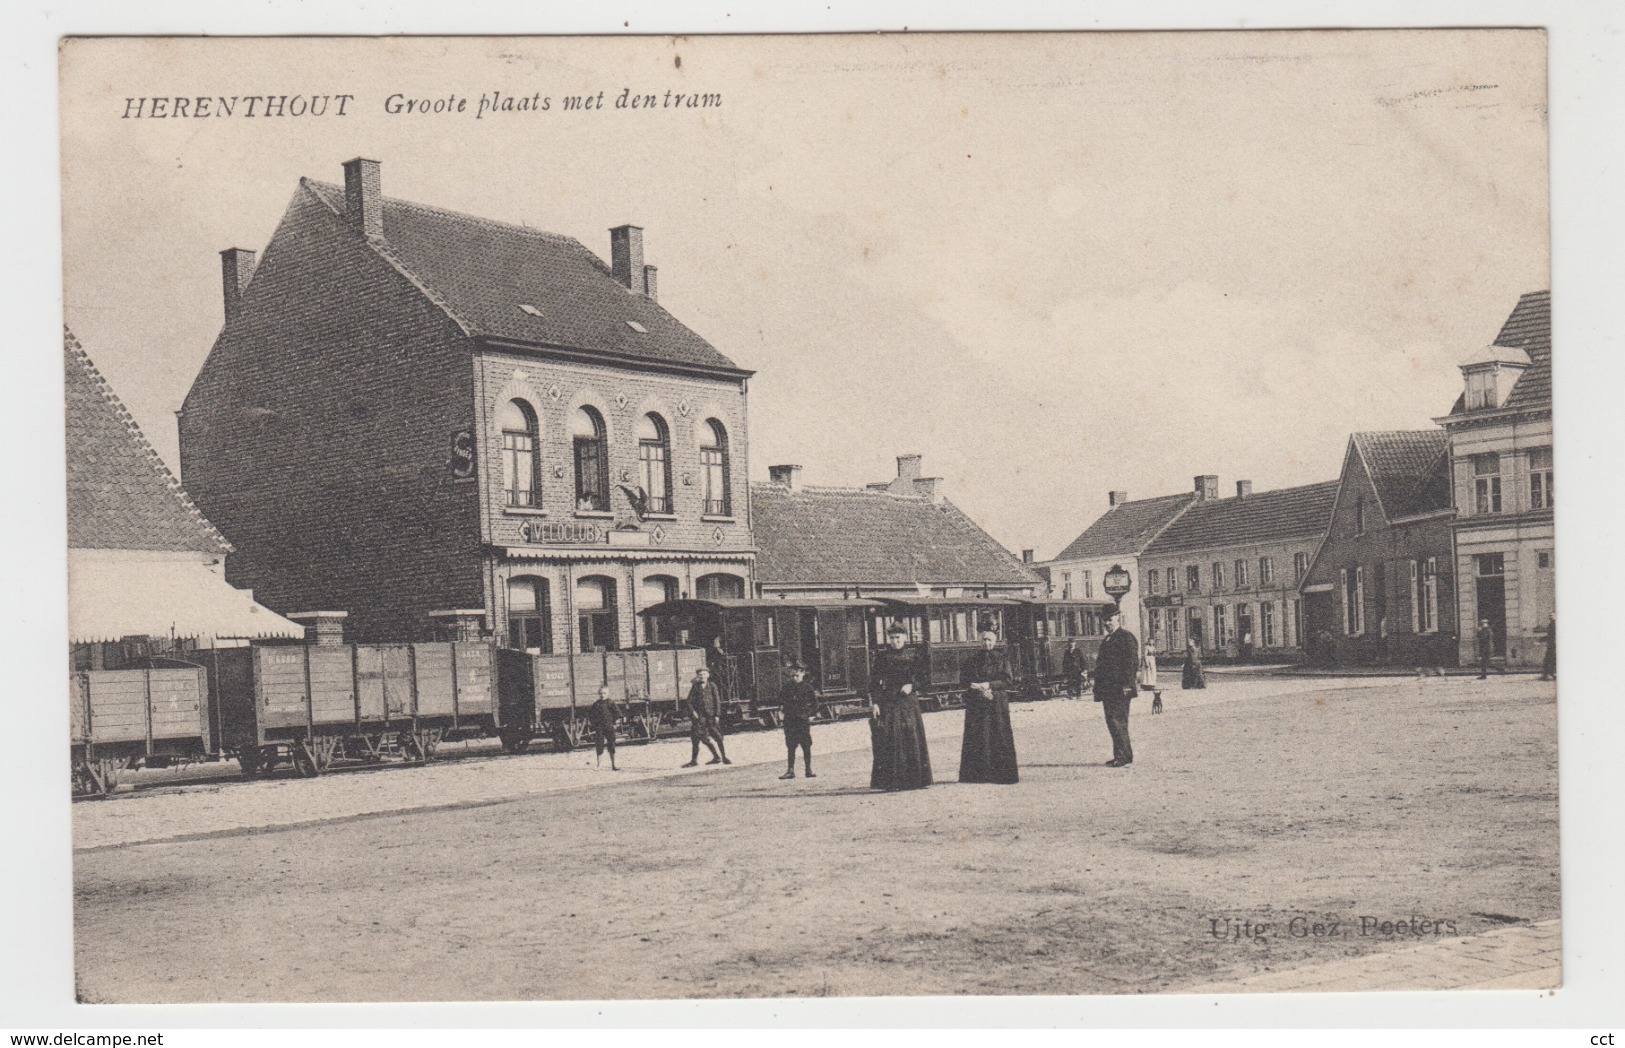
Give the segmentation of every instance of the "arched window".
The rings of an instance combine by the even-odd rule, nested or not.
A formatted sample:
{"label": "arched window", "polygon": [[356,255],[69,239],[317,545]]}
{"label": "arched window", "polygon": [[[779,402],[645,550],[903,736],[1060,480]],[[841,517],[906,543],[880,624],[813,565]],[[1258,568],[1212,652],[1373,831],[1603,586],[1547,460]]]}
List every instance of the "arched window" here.
{"label": "arched window", "polygon": [[549,654],[552,650],[551,619],[548,582],[542,578],[522,576],[511,579],[508,584],[508,633],[509,647]]}
{"label": "arched window", "polygon": [[638,429],[638,445],[643,488],[646,494],[648,513],[672,513],[670,447],[669,430],[660,415],[649,413],[641,419]]}
{"label": "arched window", "polygon": [[708,442],[701,447],[701,460],[704,477],[704,513],[708,515],[731,516],[728,437],[725,429],[717,419],[707,419],[705,435]]}
{"label": "arched window", "polygon": [[600,414],[592,407],[582,406],[572,416],[572,429],[576,482],[576,505],[578,510],[605,512],[609,510],[609,476],[604,422]]}
{"label": "arched window", "polygon": [[510,400],[503,407],[499,415],[502,444],[503,487],[506,505],[512,507],[538,507],[541,503],[540,474],[538,456],[538,425],[536,413],[521,400]]}
{"label": "arched window", "polygon": [[744,580],[740,576],[723,573],[714,573],[701,576],[696,580],[695,589],[696,598],[700,600],[731,599],[742,599],[744,595]]}
{"label": "arched window", "polygon": [[[639,609],[646,609],[677,598],[679,592],[677,579],[671,576],[656,575],[645,578],[640,584],[638,594]],[[664,644],[675,643],[677,630],[676,624],[671,616],[659,616],[644,619],[645,644]]]}
{"label": "arched window", "polygon": [[616,602],[616,585],[614,579],[604,576],[587,576],[576,582],[575,599],[578,628],[578,650],[584,652],[619,650],[619,641]]}

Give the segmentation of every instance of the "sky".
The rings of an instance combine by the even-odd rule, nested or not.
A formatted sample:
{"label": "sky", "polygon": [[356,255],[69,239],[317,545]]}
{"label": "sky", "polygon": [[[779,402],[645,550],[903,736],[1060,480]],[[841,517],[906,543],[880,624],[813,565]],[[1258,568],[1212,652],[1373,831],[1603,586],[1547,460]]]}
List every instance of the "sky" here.
{"label": "sky", "polygon": [[[665,308],[755,376],[750,387],[752,477],[783,461],[802,465],[805,484],[856,485],[891,477],[897,454],[919,453],[952,499],[1009,548],[1051,557],[1105,509],[1108,489],[1145,497],[1186,490],[1197,473],[1253,481],[1257,490],[1334,478],[1350,431],[1429,427],[1459,392],[1458,363],[1489,342],[1521,293],[1549,287],[1545,36],[1536,30],[444,40],[111,40],[70,43],[62,57],[65,318],[164,458],[177,466],[175,414],[221,325],[219,249],[265,247],[301,176],[341,182],[341,162],[359,154],[382,161],[384,194],[574,236],[607,259],[609,226],[639,223]],[[126,97],[350,93],[346,116],[296,119],[123,120]],[[720,93],[720,107],[620,110],[612,104],[624,87],[640,93]],[[384,102],[393,95],[468,99],[465,113],[388,114]],[[550,97],[550,110],[474,117],[482,93]],[[560,98],[603,91],[604,110],[562,111]]]}

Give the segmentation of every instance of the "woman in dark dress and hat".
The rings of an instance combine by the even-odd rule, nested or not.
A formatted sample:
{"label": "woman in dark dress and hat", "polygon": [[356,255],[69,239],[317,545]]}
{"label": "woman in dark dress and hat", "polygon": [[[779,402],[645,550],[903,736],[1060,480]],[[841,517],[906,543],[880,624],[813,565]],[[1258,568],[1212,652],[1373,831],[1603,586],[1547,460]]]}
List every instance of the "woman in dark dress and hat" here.
{"label": "woman in dark dress and hat", "polygon": [[907,632],[901,625],[893,625],[887,632],[887,647],[877,652],[870,676],[871,726],[873,757],[871,788],[890,791],[925,788],[933,782],[920,704],[915,696],[916,660],[914,653],[906,648]]}
{"label": "woman in dark dress and hat", "polygon": [[1018,782],[1018,769],[1006,689],[1011,679],[1005,654],[996,649],[997,635],[990,628],[982,632],[982,649],[966,660],[961,672],[966,706],[959,779],[963,783],[1012,784]]}

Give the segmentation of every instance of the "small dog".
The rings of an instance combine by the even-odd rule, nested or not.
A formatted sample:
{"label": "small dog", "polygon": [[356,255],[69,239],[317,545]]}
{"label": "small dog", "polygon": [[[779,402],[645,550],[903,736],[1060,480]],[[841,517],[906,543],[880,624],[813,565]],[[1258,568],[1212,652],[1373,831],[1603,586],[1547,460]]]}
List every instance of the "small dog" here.
{"label": "small dog", "polygon": [[1161,695],[1160,692],[1153,692],[1152,714],[1163,714],[1163,704]]}

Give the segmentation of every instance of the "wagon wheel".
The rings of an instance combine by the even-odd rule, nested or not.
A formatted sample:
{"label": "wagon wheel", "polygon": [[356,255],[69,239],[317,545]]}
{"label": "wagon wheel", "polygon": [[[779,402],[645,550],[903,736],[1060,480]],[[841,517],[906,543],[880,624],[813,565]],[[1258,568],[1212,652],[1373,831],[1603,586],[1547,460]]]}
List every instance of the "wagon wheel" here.
{"label": "wagon wheel", "polygon": [[256,778],[267,768],[261,750],[258,746],[250,745],[242,747],[238,750],[237,756],[244,778]]}
{"label": "wagon wheel", "polygon": [[528,730],[522,731],[503,731],[500,737],[502,746],[505,752],[514,755],[522,754],[527,751],[531,741],[531,735]]}

